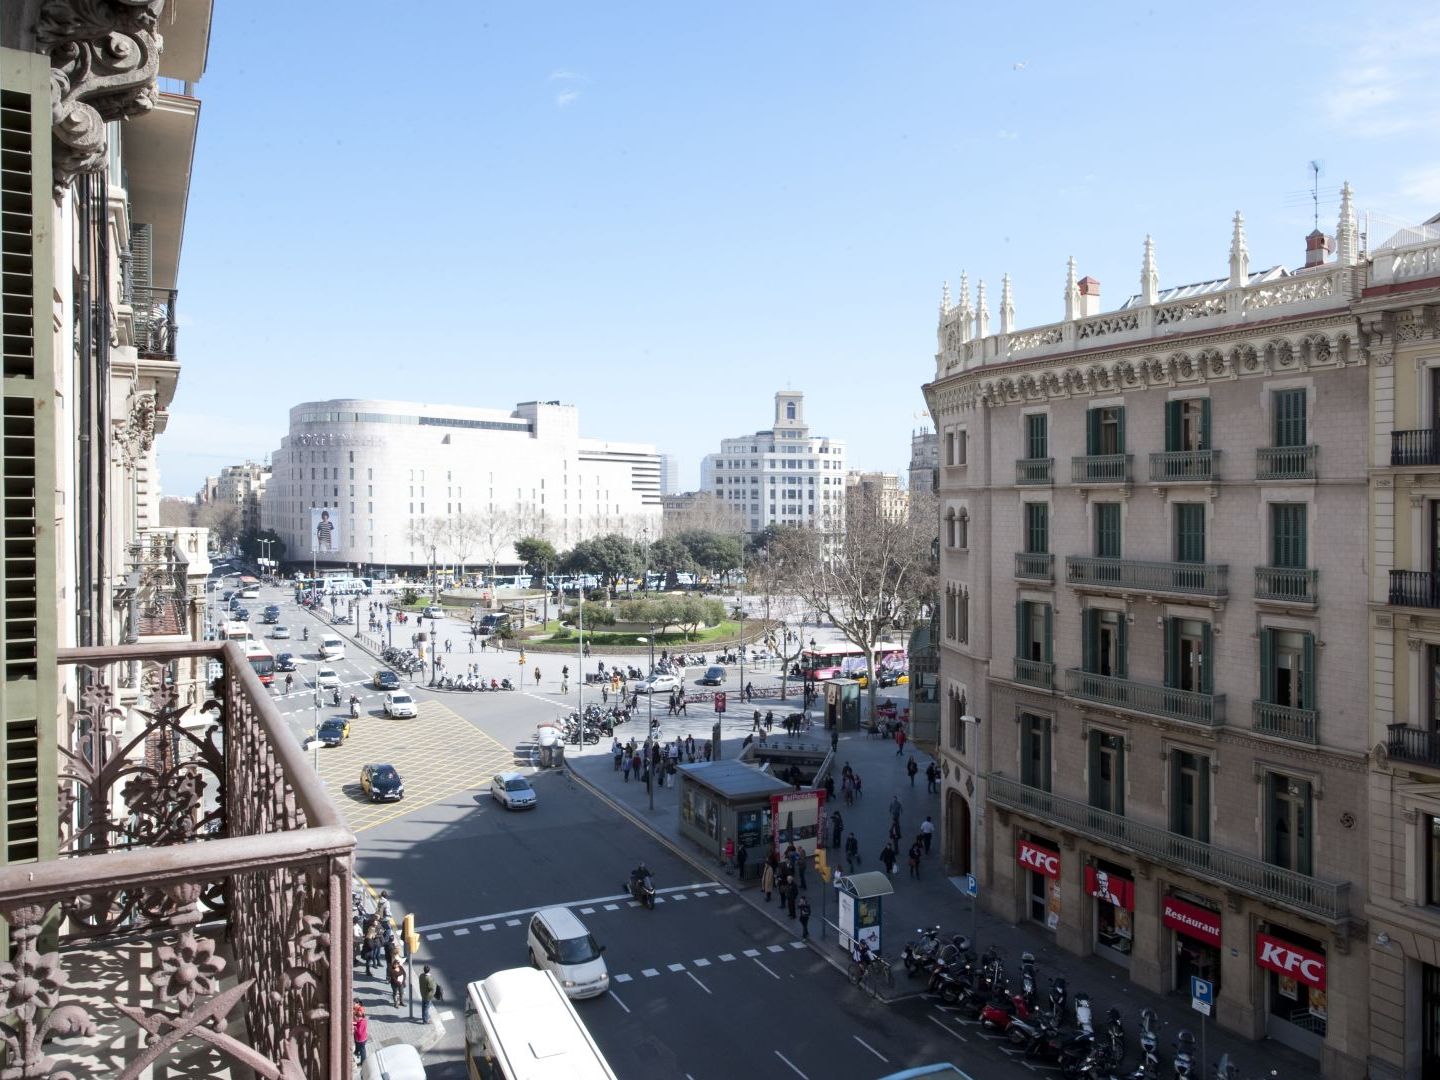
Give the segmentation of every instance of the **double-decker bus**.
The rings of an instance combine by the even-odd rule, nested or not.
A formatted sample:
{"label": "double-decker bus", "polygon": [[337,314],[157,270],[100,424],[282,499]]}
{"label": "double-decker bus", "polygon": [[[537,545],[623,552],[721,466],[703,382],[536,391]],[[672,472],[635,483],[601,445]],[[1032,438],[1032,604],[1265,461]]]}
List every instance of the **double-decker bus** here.
{"label": "double-decker bus", "polygon": [[[836,678],[846,678],[867,671],[866,651],[848,642],[836,642],[805,649],[802,653],[799,663],[804,678],[808,681],[820,681]],[[906,659],[906,646],[893,642],[881,642],[876,644],[874,652],[877,672],[884,667],[904,666]]]}
{"label": "double-decker bus", "polygon": [[267,647],[262,642],[251,639],[241,643],[245,651],[246,659],[262,684],[268,686],[273,683],[275,676],[275,660]]}

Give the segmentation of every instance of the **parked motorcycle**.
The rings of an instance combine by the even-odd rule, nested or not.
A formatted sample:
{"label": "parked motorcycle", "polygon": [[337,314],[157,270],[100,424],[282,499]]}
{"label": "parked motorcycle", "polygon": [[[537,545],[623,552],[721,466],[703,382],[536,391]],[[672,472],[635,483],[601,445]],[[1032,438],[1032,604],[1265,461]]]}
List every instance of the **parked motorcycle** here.
{"label": "parked motorcycle", "polygon": [[906,943],[902,951],[902,961],[908,973],[914,976],[924,974],[940,948],[940,927],[936,926],[930,929],[920,928],[916,931],[919,936],[918,940]]}
{"label": "parked motorcycle", "polygon": [[1173,1073],[1176,1080],[1187,1080],[1196,1072],[1196,1049],[1194,1036],[1187,1030],[1183,1030],[1178,1034],[1175,1046],[1175,1053],[1172,1063]]}
{"label": "parked motorcycle", "polygon": [[653,909],[655,905],[656,890],[651,876],[647,874],[642,878],[632,877],[628,879],[625,888],[631,897],[642,906]]}

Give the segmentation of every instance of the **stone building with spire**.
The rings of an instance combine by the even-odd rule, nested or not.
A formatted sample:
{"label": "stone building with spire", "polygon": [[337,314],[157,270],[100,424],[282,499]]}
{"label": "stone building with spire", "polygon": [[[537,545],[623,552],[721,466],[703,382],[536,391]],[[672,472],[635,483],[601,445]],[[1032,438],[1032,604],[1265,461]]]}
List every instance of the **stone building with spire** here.
{"label": "stone building with spire", "polygon": [[1144,241],[1138,291],[1103,312],[1100,283],[1067,264],[1060,321],[1017,327],[1010,279],[1002,278],[998,332],[991,333],[984,282],[943,295],[933,378],[923,387],[939,436],[942,849],[953,872],[978,874],[983,905],[1000,916],[1037,923],[1067,952],[1098,955],[1147,989],[1188,993],[1192,975],[1215,985],[1214,1023],[1254,1038],[1270,1037],[1313,1055],[1325,1076],[1363,1077],[1372,1051],[1371,950],[1365,931],[1372,733],[1368,609],[1377,587],[1366,534],[1372,438],[1367,410],[1375,335],[1355,318],[1372,265],[1361,249],[1348,185],[1334,245],[1307,240],[1303,265],[1252,269],[1240,214],[1232,222],[1229,273],[1214,280],[1164,287],[1152,238]]}

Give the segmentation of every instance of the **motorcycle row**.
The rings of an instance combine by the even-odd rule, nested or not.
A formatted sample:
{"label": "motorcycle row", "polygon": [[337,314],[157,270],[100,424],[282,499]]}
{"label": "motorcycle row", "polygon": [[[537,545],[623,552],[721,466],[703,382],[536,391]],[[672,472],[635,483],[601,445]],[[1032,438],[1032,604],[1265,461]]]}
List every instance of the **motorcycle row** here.
{"label": "motorcycle row", "polygon": [[479,692],[487,692],[512,691],[517,689],[510,679],[486,679],[482,676],[469,673],[463,673],[459,675],[442,675],[430,684],[440,689]]}
{"label": "motorcycle row", "polygon": [[563,722],[563,735],[565,742],[579,745],[582,741],[587,744],[596,745],[602,736],[613,736],[615,726],[626,721],[629,715],[622,709],[616,706],[604,711],[599,706],[593,704],[586,706],[583,718],[580,713],[572,710]]}
{"label": "motorcycle row", "polygon": [[413,649],[402,649],[394,646],[384,648],[381,655],[384,662],[396,671],[408,674],[423,669],[425,663]]}
{"label": "motorcycle row", "polygon": [[[918,930],[919,940],[905,944],[902,961],[912,977],[928,977],[928,990],[990,1030],[1004,1034],[1027,1058],[1046,1061],[1059,1067],[1066,1080],[1157,1080],[1161,1075],[1156,1013],[1149,1007],[1140,1009],[1138,1038],[1141,1061],[1130,1072],[1122,1072],[1127,1054],[1126,1032],[1119,1009],[1109,1008],[1102,1030],[1096,1031],[1089,994],[1078,991],[1071,1003],[1064,977],[1054,977],[1045,1000],[1040,999],[1033,953],[1022,952],[1019,988],[1012,987],[999,950],[992,945],[978,959],[963,934],[942,938],[939,927]],[[1181,1030],[1174,1045],[1170,1074],[1177,1080],[1199,1079],[1200,1065],[1193,1034]],[[1226,1058],[1214,1070],[1219,1080],[1227,1080],[1236,1072]]]}

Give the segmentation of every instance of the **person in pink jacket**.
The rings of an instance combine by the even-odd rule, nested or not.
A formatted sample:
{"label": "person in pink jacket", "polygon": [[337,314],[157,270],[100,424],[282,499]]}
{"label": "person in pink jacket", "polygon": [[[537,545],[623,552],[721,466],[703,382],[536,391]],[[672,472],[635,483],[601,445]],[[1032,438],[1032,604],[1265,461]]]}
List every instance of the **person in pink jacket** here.
{"label": "person in pink jacket", "polygon": [[366,1045],[368,1041],[368,1022],[363,1005],[355,998],[352,1011],[355,1051],[357,1060],[362,1066],[366,1058]]}

